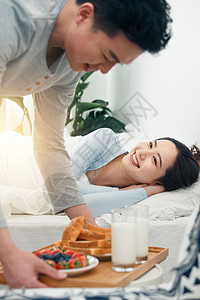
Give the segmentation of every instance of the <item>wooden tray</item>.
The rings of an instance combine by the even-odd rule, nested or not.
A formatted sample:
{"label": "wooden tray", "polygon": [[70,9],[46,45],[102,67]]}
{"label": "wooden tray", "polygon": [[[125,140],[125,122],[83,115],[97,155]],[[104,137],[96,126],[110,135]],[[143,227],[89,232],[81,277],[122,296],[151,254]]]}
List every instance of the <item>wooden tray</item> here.
{"label": "wooden tray", "polygon": [[[52,287],[123,287],[127,285],[132,281],[138,278],[155,266],[156,264],[161,262],[167,258],[168,254],[168,248],[154,247],[149,247],[148,260],[144,264],[136,265],[135,269],[131,272],[119,273],[112,270],[112,265],[111,261],[100,261],[99,265],[95,268],[81,275],[74,277],[69,277],[61,281],[57,281],[46,276],[42,275],[39,276],[40,281],[41,281]],[[2,273],[0,273],[0,283],[4,284],[6,283]],[[41,249],[53,249],[53,244],[43,248]],[[2,268],[0,265],[0,271]]]}

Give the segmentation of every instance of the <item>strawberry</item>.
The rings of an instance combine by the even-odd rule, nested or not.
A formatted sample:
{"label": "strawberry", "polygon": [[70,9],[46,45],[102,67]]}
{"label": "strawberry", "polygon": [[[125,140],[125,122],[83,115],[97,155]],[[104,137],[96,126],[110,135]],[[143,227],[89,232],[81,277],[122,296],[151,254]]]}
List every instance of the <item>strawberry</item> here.
{"label": "strawberry", "polygon": [[51,254],[51,250],[45,249],[44,249],[40,251],[41,255],[44,254],[52,255]]}
{"label": "strawberry", "polygon": [[58,253],[64,253],[62,251],[58,249],[54,249],[51,254],[54,255]]}
{"label": "strawberry", "polygon": [[70,269],[74,269],[75,267],[74,262],[75,264],[76,259],[70,259],[69,262],[69,267]]}
{"label": "strawberry", "polygon": [[39,251],[35,251],[32,253],[40,258],[41,256],[41,252]]}
{"label": "strawberry", "polygon": [[82,254],[82,253],[77,251],[72,254],[72,258],[77,258],[83,255]]}
{"label": "strawberry", "polygon": [[86,265],[85,256],[83,255],[79,257],[78,258],[79,262],[80,260],[81,266],[81,267],[85,267]]}
{"label": "strawberry", "polygon": [[66,255],[68,255],[72,256],[74,252],[73,250],[67,250],[63,253]]}

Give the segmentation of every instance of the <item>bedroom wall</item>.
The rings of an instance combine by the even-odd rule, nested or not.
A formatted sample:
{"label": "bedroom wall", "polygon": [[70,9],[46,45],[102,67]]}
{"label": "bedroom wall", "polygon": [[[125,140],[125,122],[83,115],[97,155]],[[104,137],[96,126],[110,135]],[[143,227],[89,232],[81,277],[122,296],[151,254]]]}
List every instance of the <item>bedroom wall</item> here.
{"label": "bedroom wall", "polygon": [[154,56],[146,53],[141,56],[135,61],[128,66],[117,66],[107,75],[103,75],[99,73],[93,74],[91,78],[91,83],[83,98],[90,101],[96,98],[108,99],[111,108],[120,119],[128,122],[132,120],[134,129],[136,134],[144,130],[146,136],[150,138],[162,136],[172,136],[184,142],[189,146],[197,141],[200,147],[200,91],[199,87],[200,75],[200,40],[199,36],[200,20],[199,16],[200,8],[200,0],[170,0],[169,2],[172,8],[173,26],[173,36],[167,48],[159,54]]}
{"label": "bedroom wall", "polygon": [[[91,82],[83,97],[83,101],[91,101],[94,99],[103,99],[109,101],[110,107],[118,118],[127,123],[133,122],[132,129],[135,135],[144,135],[148,138],[153,138],[161,136],[172,136],[184,142],[189,146],[196,142],[200,145],[200,135],[199,131],[200,125],[200,82],[200,60],[199,56],[200,50],[200,40],[199,36],[200,20],[199,16],[200,8],[200,0],[168,0],[172,7],[173,27],[173,36],[166,49],[157,55],[144,54],[128,66],[116,66],[108,75],[103,75],[99,72],[95,72],[90,79]],[[1,120],[4,118],[5,122],[1,122],[1,129],[12,130],[18,126],[22,117],[22,113],[17,105],[8,100],[3,112],[1,109]],[[25,101],[31,116],[33,111],[31,95]],[[26,134],[29,134],[28,123],[25,129]]]}

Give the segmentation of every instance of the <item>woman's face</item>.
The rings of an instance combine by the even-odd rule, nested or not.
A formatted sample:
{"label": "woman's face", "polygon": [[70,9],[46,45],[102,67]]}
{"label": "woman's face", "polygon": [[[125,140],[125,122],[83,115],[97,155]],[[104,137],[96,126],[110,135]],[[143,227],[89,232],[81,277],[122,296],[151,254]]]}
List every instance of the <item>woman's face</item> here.
{"label": "woman's face", "polygon": [[156,183],[158,178],[162,177],[166,174],[166,170],[173,167],[177,157],[178,151],[174,143],[170,141],[166,140],[157,140],[150,142],[143,142],[139,144],[127,155],[122,159],[122,163],[126,173],[133,179],[133,183]]}

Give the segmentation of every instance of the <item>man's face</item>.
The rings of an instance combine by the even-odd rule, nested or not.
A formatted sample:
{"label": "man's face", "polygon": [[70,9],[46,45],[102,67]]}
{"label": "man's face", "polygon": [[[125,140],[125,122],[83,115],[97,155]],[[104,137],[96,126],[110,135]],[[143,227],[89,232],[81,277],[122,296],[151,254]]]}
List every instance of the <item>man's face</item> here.
{"label": "man's face", "polygon": [[66,38],[64,47],[70,64],[74,71],[86,71],[86,72],[99,70],[103,73],[107,73],[116,63],[127,64],[131,62],[140,55],[143,51],[136,45],[128,40],[125,35],[121,31],[115,38],[111,38],[101,30],[94,30],[92,26],[93,26],[93,22],[90,18],[83,22],[77,26],[74,26],[71,31],[69,36]]}

